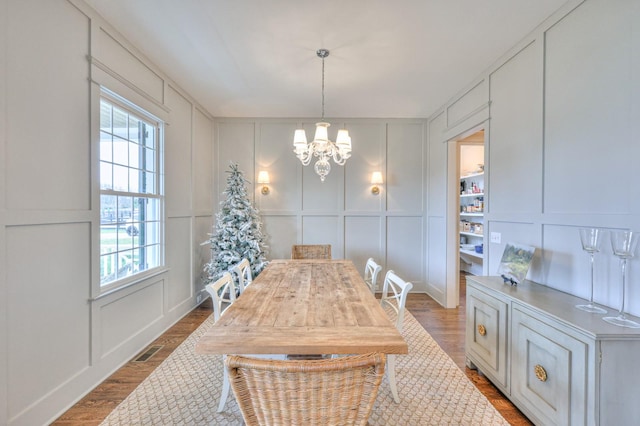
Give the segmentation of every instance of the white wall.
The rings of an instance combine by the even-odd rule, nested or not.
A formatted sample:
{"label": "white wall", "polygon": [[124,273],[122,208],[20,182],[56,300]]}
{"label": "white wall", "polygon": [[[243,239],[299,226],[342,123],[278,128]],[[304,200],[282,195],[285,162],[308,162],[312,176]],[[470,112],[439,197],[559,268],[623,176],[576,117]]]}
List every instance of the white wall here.
{"label": "white wall", "polygon": [[[577,230],[579,226],[596,226],[609,229],[628,228],[640,231],[640,199],[637,184],[639,177],[637,161],[640,156],[639,126],[640,120],[640,3],[634,0],[587,0],[572,2],[544,23],[510,51],[476,81],[490,81],[485,96],[470,95],[463,91],[429,120],[429,148],[435,150],[453,136],[480,122],[482,117],[460,126],[460,120],[443,126],[443,116],[449,115],[453,106],[465,105],[469,118],[478,115],[477,104],[488,104],[487,151],[486,236],[495,231],[501,233],[501,244],[485,242],[485,273],[495,274],[506,242],[512,241],[537,247],[537,253],[528,276],[535,281],[587,299],[590,289],[588,256],[582,251]],[[595,300],[616,310],[620,307],[620,276],[618,263],[612,253],[607,239],[603,251],[596,256]],[[637,257],[630,262],[627,301],[630,312],[640,316],[640,261]],[[433,195],[429,210],[441,212],[445,201]],[[435,177],[441,180],[447,172],[442,171]],[[430,268],[429,272],[439,276],[439,270]],[[454,118],[466,115],[456,110]]]}
{"label": "white wall", "polygon": [[[217,119],[216,124],[216,167],[217,197],[225,188],[225,176],[230,161],[237,162],[249,181],[254,183],[260,170],[267,170],[270,176],[269,195],[260,194],[260,185],[249,185],[261,214],[270,247],[268,258],[289,258],[292,244],[301,243],[308,244],[327,243],[332,244],[332,257],[351,259],[361,271],[368,257],[373,257],[387,269],[392,269],[415,285],[416,291],[425,291],[426,232],[425,227],[426,181],[425,120],[327,119],[331,123],[330,138],[335,138],[336,128],[347,127],[352,138],[353,155],[344,166],[332,165],[331,172],[323,183],[314,172],[313,163],[304,168],[294,154],[292,145],[294,130],[302,124],[311,138],[314,128],[314,120],[276,119]],[[379,196],[371,193],[371,174],[375,171],[382,171],[384,181]]]}
{"label": "white wall", "polygon": [[[48,423],[195,306],[201,288],[200,271],[209,252],[199,244],[210,230],[212,210],[212,118],[94,13],[82,1],[0,1],[0,230],[0,412],[0,424],[32,425]],[[166,243],[166,268],[122,290],[102,295],[99,284],[99,264],[93,255],[99,248],[99,194],[97,144],[98,97],[100,84],[121,95],[165,121]]]}

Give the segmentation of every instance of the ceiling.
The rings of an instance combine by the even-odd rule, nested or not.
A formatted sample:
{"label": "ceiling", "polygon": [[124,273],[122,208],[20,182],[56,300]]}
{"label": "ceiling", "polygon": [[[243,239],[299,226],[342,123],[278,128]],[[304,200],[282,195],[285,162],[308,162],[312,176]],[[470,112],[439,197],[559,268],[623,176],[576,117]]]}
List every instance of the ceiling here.
{"label": "ceiling", "polygon": [[336,118],[369,118],[427,117],[478,76],[539,24],[564,4],[567,0],[367,0],[86,0],[114,27],[214,116],[219,117],[317,117],[321,115],[322,61],[315,55],[318,48],[330,49],[330,55],[325,61],[325,116]]}

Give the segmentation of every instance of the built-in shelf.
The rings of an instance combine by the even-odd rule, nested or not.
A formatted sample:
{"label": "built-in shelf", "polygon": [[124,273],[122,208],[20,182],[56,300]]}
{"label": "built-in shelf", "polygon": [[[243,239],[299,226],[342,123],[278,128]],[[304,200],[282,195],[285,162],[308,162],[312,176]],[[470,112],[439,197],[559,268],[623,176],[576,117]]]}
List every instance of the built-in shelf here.
{"label": "built-in shelf", "polygon": [[471,236],[482,238],[483,236],[483,234],[479,234],[470,232],[462,232],[461,230],[460,234],[462,235]]}
{"label": "built-in shelf", "polygon": [[460,177],[461,180],[475,177],[483,176],[484,174],[484,172],[480,172],[478,173],[474,173],[463,176]]}
{"label": "built-in shelf", "polygon": [[461,247],[460,252],[462,254],[463,254],[478,258],[483,258],[483,253],[478,253],[474,251],[462,249]]}
{"label": "built-in shelf", "polygon": [[466,216],[479,217],[483,217],[483,212],[468,213],[466,212],[460,212],[460,216]]}
{"label": "built-in shelf", "polygon": [[461,199],[462,198],[469,197],[479,197],[484,196],[484,193],[482,192],[480,193],[466,193],[460,194]]}

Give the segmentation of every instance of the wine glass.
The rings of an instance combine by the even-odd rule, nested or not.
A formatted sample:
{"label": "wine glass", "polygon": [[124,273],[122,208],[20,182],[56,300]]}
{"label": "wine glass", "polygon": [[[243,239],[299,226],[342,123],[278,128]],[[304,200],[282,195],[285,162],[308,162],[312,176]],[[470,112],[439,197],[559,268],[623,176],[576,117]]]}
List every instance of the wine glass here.
{"label": "wine glass", "polygon": [[583,250],[590,254],[591,278],[591,293],[589,303],[576,305],[576,308],[589,312],[604,314],[608,312],[606,310],[596,306],[593,302],[594,276],[594,254],[600,251],[600,245],[601,245],[603,230],[596,228],[580,228],[579,231],[581,242]]}
{"label": "wine glass", "polygon": [[622,277],[622,298],[621,307],[618,316],[614,317],[605,317],[602,319],[614,325],[631,328],[640,328],[640,323],[627,318],[625,311],[625,295],[627,260],[634,257],[636,248],[638,241],[638,233],[628,230],[623,231],[613,231],[611,234],[611,244],[614,255],[620,258]]}

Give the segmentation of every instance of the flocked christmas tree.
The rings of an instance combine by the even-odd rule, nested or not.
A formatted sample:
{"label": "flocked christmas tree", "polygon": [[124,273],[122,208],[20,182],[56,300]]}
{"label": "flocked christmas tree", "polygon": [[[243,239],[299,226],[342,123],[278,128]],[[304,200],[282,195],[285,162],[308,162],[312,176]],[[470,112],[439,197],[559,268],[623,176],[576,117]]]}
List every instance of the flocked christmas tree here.
{"label": "flocked christmas tree", "polygon": [[247,196],[246,185],[247,181],[235,163],[231,163],[227,179],[227,186],[223,194],[227,198],[220,203],[220,209],[216,216],[215,234],[210,234],[209,240],[203,244],[211,244],[211,261],[204,266],[205,279],[207,283],[216,280],[226,271],[244,258],[248,259],[254,278],[263,270],[267,263],[265,255],[266,248],[265,237],[262,232],[262,225],[258,210],[253,205]]}

